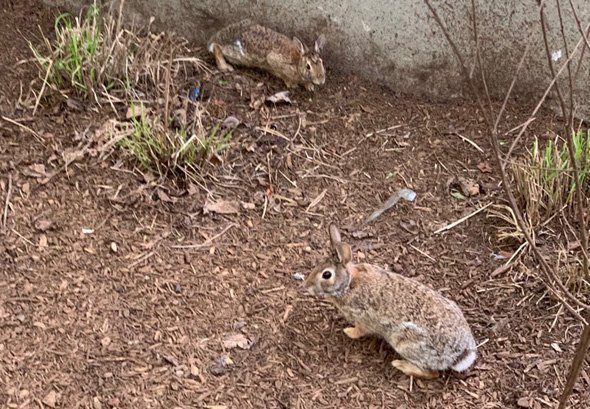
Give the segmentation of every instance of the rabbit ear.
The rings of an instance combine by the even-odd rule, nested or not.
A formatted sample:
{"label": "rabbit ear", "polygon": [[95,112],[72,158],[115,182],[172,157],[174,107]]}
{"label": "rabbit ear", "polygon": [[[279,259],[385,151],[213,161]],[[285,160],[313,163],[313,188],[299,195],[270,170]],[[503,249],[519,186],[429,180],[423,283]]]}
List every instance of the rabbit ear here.
{"label": "rabbit ear", "polygon": [[301,41],[296,37],[293,37],[293,41],[299,50],[302,55],[305,54],[305,47]]}
{"label": "rabbit ear", "polygon": [[340,242],[335,247],[336,253],[338,257],[339,262],[344,265],[345,265],[352,261],[352,254],[351,247],[348,243],[344,243]]}
{"label": "rabbit ear", "polygon": [[324,34],[321,34],[317,39],[315,42],[314,47],[315,52],[319,54],[321,50],[324,46],[326,41]]}
{"label": "rabbit ear", "polygon": [[338,245],[341,241],[341,236],[339,231],[335,224],[331,223],[329,226],[329,232],[331,243],[333,248],[336,249],[337,243]]}
{"label": "rabbit ear", "polygon": [[340,233],[336,225],[332,223],[329,227],[329,232],[330,236],[331,244],[337,256],[340,263],[345,264],[349,263],[352,259],[352,253],[350,245],[342,242]]}

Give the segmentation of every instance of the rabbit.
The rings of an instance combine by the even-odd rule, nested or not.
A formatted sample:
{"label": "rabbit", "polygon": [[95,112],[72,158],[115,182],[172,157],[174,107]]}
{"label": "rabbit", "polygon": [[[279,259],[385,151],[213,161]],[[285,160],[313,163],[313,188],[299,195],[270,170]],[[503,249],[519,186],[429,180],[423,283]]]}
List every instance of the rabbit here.
{"label": "rabbit", "polygon": [[222,72],[232,72],[233,68],[228,62],[237,65],[262,69],[283,80],[288,88],[293,88],[301,84],[309,91],[314,91],[314,85],[323,85],[325,81],[325,69],[319,53],[325,42],[325,37],[320,35],[314,45],[314,49],[310,50],[296,37],[290,38],[269,28],[253,23],[249,18],[229,25],[213,35],[208,42],[207,48],[210,53],[214,54],[218,69]]}
{"label": "rabbit", "polygon": [[303,286],[310,294],[325,297],[334,304],[337,308],[353,326],[343,329],[344,333],[353,340],[368,335],[376,335],[385,339],[403,359],[393,360],[392,365],[408,376],[425,379],[437,379],[442,371],[450,369],[459,372],[463,372],[473,365],[477,357],[475,341],[470,328],[462,312],[456,303],[446,298],[434,290],[415,280],[369,264],[355,264],[352,260],[351,246],[341,241],[341,237],[337,227],[333,223],[329,227],[330,240],[335,255],[319,269],[313,272],[305,279]]}

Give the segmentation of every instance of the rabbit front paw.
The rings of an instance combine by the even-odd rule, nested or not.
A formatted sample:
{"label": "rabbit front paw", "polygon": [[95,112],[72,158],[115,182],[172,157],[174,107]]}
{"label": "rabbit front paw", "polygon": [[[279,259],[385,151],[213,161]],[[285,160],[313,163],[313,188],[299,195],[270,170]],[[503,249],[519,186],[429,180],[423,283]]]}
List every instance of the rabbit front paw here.
{"label": "rabbit front paw", "polygon": [[343,331],[349,338],[353,339],[357,339],[363,337],[365,334],[360,328],[355,326],[356,327],[348,327],[344,329],[343,330]]}
{"label": "rabbit front paw", "polygon": [[408,361],[404,360],[392,360],[392,366],[396,368],[408,376],[424,379],[436,379],[439,375],[438,371],[423,369],[412,363]]}

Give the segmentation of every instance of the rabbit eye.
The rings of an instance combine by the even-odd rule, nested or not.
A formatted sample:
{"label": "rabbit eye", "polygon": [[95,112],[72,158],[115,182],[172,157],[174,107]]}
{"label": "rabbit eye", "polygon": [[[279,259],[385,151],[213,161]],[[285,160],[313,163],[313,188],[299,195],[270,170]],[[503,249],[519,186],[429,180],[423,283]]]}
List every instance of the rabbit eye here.
{"label": "rabbit eye", "polygon": [[311,70],[311,68],[312,68],[310,63],[308,61],[307,64],[307,70]]}
{"label": "rabbit eye", "polygon": [[332,276],[332,272],[328,270],[325,270],[322,274],[322,278],[326,280],[330,279]]}

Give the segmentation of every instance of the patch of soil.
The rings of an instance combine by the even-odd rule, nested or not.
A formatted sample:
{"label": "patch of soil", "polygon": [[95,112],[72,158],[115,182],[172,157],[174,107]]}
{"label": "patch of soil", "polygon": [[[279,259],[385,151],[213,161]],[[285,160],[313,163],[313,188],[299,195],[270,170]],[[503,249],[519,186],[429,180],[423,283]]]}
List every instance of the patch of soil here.
{"label": "patch of soil", "polygon": [[[558,399],[581,327],[561,309],[524,265],[498,274],[491,274],[502,264],[491,256],[505,249],[496,242],[492,221],[482,213],[441,234],[432,232],[489,203],[502,201],[498,175],[479,111],[467,100],[445,105],[409,99],[352,77],[329,72],[327,85],[313,95],[300,89],[290,95],[294,102],[252,110],[250,95],[268,95],[281,89],[281,83],[259,72],[237,70],[233,75],[215,75],[209,83],[211,105],[242,120],[222,165],[205,169],[203,178],[184,190],[164,181],[146,181],[115,153],[103,161],[92,157],[70,165],[42,186],[43,177],[63,165],[62,153],[75,146],[85,132],[91,132],[107,118],[90,107],[74,112],[45,107],[34,117],[26,110],[15,109],[20,86],[36,76],[31,64],[15,64],[30,57],[25,39],[34,37],[35,26],[51,27],[54,13],[31,1],[3,4],[0,31],[3,40],[0,53],[1,110],[35,133],[3,120],[0,135],[1,216],[8,197],[7,225],[0,228],[0,402],[2,407],[123,408],[480,408],[549,407]],[[412,381],[390,366],[396,355],[384,341],[372,338],[353,341],[341,333],[346,324],[331,305],[304,295],[292,274],[310,272],[328,253],[327,224],[335,220],[356,251],[356,259],[384,265],[439,289],[462,307],[480,345],[477,365],[463,375],[449,374],[433,382]],[[416,202],[401,202],[366,227],[362,221],[402,186],[417,191]],[[451,195],[447,185],[456,175],[477,180],[483,188],[482,194],[461,201]],[[590,380],[587,366],[569,407],[582,408],[590,399]],[[223,214],[201,211],[206,201],[236,200],[239,213]],[[552,114],[544,111],[527,136],[543,135],[559,125]],[[526,119],[528,110],[510,105],[507,128]],[[459,137],[459,133],[481,147],[483,154]]]}

